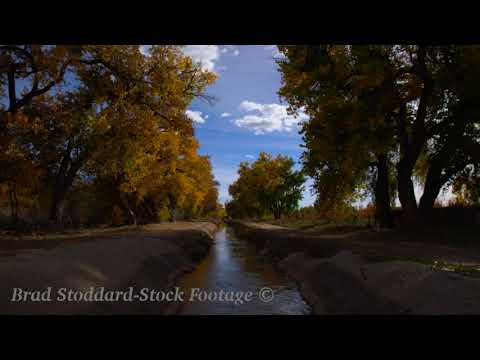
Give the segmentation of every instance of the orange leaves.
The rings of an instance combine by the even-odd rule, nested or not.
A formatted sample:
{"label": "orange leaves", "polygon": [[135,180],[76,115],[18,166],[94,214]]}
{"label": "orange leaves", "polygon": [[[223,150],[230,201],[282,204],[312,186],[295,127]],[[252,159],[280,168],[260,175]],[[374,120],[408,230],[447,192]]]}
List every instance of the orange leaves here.
{"label": "orange leaves", "polygon": [[[205,88],[216,80],[216,74],[201,69],[183,54],[178,46],[166,45],[154,45],[148,57],[139,52],[138,45],[61,45],[47,46],[23,45],[14,51],[30,51],[33,60],[25,58],[25,72],[18,72],[18,77],[24,79],[33,68],[37,71],[27,82],[38,81],[38,87],[46,86],[47,90],[41,95],[36,94],[29,103],[22,103],[15,116],[7,113],[4,106],[0,106],[2,121],[7,123],[8,136],[1,136],[2,150],[0,156],[11,162],[21,158],[33,162],[29,165],[32,169],[39,167],[46,171],[46,183],[55,183],[53,175],[61,169],[77,169],[73,175],[78,176],[80,172],[87,173],[89,179],[110,179],[120,191],[132,194],[139,201],[148,194],[156,193],[163,200],[168,198],[172,206],[183,206],[195,212],[200,210],[207,194],[216,201],[215,184],[208,159],[197,154],[198,144],[193,137],[193,125],[184,113],[194,97],[204,97]],[[46,85],[60,82],[67,67],[75,79],[68,87],[52,87],[53,91]],[[1,90],[6,88],[5,79],[0,78]],[[10,61],[2,51],[1,55],[2,61]],[[5,97],[7,92],[1,91],[0,96]]]}

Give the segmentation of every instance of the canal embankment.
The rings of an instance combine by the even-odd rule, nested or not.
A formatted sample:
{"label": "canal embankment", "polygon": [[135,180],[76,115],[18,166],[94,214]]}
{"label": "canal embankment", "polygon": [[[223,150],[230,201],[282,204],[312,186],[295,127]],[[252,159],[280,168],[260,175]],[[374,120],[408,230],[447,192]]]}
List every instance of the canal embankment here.
{"label": "canal embankment", "polygon": [[[142,289],[151,289],[166,293],[172,288],[183,274],[193,270],[208,253],[213,242],[213,237],[218,228],[217,224],[206,222],[178,222],[167,224],[151,224],[128,231],[109,231],[87,235],[65,237],[60,241],[52,241],[53,245],[47,245],[50,240],[34,239],[0,239],[0,314],[164,314],[170,311],[167,301],[144,301],[143,293],[139,299],[132,298],[132,293],[137,294]],[[104,301],[95,301],[96,295],[109,297]],[[115,302],[115,292],[122,292],[121,298]],[[95,289],[95,294],[88,294],[89,289]],[[77,302],[76,295],[85,296]],[[98,294],[101,288],[104,295]],[[68,291],[72,294],[70,302]]]}
{"label": "canal embankment", "polygon": [[285,271],[288,276],[296,282],[302,295],[311,307],[314,314],[480,314],[480,279],[476,276],[469,276],[436,266],[430,264],[437,262],[452,261],[463,264],[480,264],[480,254],[474,249],[399,240],[399,233],[388,232],[378,233],[368,229],[357,231],[332,231],[307,232],[264,223],[237,221],[230,221],[229,224],[235,228],[237,234],[256,244],[262,252],[268,254],[276,260],[279,267]]}

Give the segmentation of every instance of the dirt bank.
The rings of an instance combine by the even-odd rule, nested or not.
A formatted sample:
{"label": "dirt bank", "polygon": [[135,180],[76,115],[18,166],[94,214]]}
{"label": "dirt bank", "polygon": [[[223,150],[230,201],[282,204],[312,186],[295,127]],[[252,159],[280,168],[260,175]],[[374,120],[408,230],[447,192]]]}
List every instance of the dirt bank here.
{"label": "dirt bank", "polygon": [[257,243],[262,250],[279,260],[279,264],[298,285],[306,301],[311,305],[314,314],[480,314],[480,278],[436,269],[416,261],[392,261],[399,258],[412,258],[430,262],[434,260],[455,262],[466,264],[480,264],[480,254],[477,248],[464,248],[420,243],[412,241],[396,241],[397,233],[375,233],[369,230],[357,231],[327,231],[315,233],[309,233],[266,224],[243,222],[230,222],[240,235]]}
{"label": "dirt bank", "polygon": [[[182,274],[192,270],[199,261],[207,254],[212,242],[212,236],[217,228],[216,224],[204,222],[178,222],[171,224],[152,224],[135,230],[115,231],[68,236],[53,240],[17,239],[0,239],[0,248],[3,252],[0,256],[0,314],[162,314],[171,312],[166,302],[152,301],[144,301],[143,295],[138,299],[133,299],[128,290],[133,287],[133,293],[138,294],[143,287],[157,291],[168,291]],[[104,296],[110,290],[124,290],[128,301],[108,302],[82,301],[67,301],[67,290],[85,294],[92,286],[96,291],[104,287]],[[12,301],[14,288],[41,292],[49,301],[24,301]]]}

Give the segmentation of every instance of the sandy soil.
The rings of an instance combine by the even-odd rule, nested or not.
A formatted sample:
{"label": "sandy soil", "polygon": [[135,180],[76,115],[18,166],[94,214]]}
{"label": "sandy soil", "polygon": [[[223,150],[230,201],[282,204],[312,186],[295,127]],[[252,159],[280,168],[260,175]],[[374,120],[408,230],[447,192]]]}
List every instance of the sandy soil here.
{"label": "sandy soil", "polygon": [[[97,288],[103,287],[107,290],[126,290],[133,286],[135,291],[145,288],[165,291],[170,289],[176,280],[184,273],[190,271],[207,253],[212,241],[212,235],[216,230],[216,224],[201,222],[178,222],[170,224],[154,224],[135,229],[129,228],[68,235],[46,240],[35,238],[10,239],[0,238],[0,314],[161,314],[170,312],[166,302],[150,301],[114,302],[79,302],[60,300],[58,291],[62,288],[85,292],[92,287]],[[14,287],[32,291],[46,291],[50,288],[50,302],[22,301],[12,302]]]}

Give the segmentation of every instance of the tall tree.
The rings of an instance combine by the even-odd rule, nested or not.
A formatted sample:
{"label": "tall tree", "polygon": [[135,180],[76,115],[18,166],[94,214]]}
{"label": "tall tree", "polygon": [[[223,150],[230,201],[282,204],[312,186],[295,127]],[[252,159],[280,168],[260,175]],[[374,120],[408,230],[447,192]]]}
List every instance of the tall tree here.
{"label": "tall tree", "polygon": [[[310,118],[303,128],[306,145],[304,162],[307,169],[321,179],[325,167],[333,169],[340,175],[335,178],[352,192],[359,185],[349,180],[360,176],[372,162],[376,164],[377,179],[374,193],[379,219],[384,225],[390,225],[389,206],[389,167],[395,166],[399,197],[407,222],[417,222],[420,213],[425,213],[430,210],[442,186],[468,164],[476,161],[472,155],[478,146],[477,109],[476,93],[471,85],[478,80],[478,66],[480,56],[479,47],[404,45],[379,46],[363,45],[344,46],[324,45],[320,46],[279,46],[286,59],[278,61],[282,75],[282,87],[278,93],[289,102],[291,111],[295,112],[304,107]],[[414,191],[413,175],[422,155],[427,159],[428,174],[425,179],[424,194],[418,207]]]}
{"label": "tall tree", "polygon": [[350,46],[334,46],[302,47],[279,47],[286,55],[286,59],[278,62],[282,73],[282,87],[278,93],[289,102],[291,111],[295,112],[304,108],[311,120],[304,123],[302,130],[306,149],[303,155],[304,168],[315,181],[315,187],[319,196],[318,201],[322,207],[334,207],[356,197],[356,191],[366,181],[368,172],[373,165],[377,176],[374,188],[378,220],[387,226],[391,225],[389,173],[390,163],[389,154],[393,145],[392,123],[394,115],[395,99],[391,98],[392,68],[388,62],[388,53],[380,47]]}
{"label": "tall tree", "polygon": [[[156,142],[165,131],[175,131],[188,137],[192,135],[191,121],[184,113],[194,98],[205,98],[205,88],[215,80],[215,75],[202,69],[182,53],[180,46],[153,46],[148,56],[143,55],[137,46],[96,46],[82,46],[79,52],[61,48],[38,48],[45,52],[39,54],[32,66],[38,71],[42,63],[53,64],[47,66],[47,74],[55,80],[46,81],[47,75],[33,73],[32,89],[21,99],[8,107],[8,112],[17,111],[15,117],[24,116],[18,113],[19,106],[29,119],[31,130],[27,135],[14,138],[47,172],[47,177],[52,189],[50,220],[61,223],[63,204],[72,185],[82,172],[91,177],[96,175],[92,166],[102,158],[104,168],[117,166],[114,170],[117,183],[135,183],[135,176],[142,177],[150,163],[156,159],[158,149]],[[65,74],[68,63],[69,75],[73,80],[68,87],[58,88],[51,94],[47,91],[59,82],[58,77]],[[57,58],[63,59],[62,53],[67,60],[55,62],[47,56],[52,51]]]}

